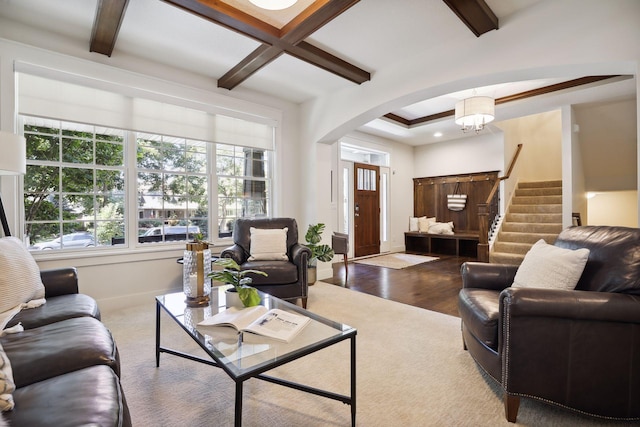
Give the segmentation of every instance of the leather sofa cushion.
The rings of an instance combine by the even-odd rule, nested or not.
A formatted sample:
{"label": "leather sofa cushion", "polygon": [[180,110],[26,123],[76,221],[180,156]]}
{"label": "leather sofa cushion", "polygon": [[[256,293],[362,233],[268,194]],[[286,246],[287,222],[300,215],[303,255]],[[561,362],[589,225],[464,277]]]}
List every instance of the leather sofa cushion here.
{"label": "leather sofa cushion", "polygon": [[19,388],[33,383],[95,365],[109,365],[119,377],[119,357],[115,343],[108,329],[97,319],[90,317],[82,317],[65,320],[14,334],[7,334],[0,339],[12,366],[15,385]]}
{"label": "leather sofa cushion", "polygon": [[117,375],[106,365],[90,367],[52,378],[17,389],[14,394],[16,405],[13,411],[5,412],[4,416],[11,426],[28,426],[32,427],[47,426],[117,426],[128,427],[132,424],[124,395]]}
{"label": "leather sofa cushion", "polygon": [[570,249],[587,248],[591,251],[583,273],[575,289],[579,290],[603,292],[619,292],[640,295],[640,228],[583,226],[581,227],[571,227],[563,230],[556,240],[555,246]]}
{"label": "leather sofa cushion", "polygon": [[460,315],[465,326],[471,334],[488,347],[496,351],[498,350],[498,322],[500,314],[499,311],[499,291],[473,288],[464,288],[459,293],[458,307]]}
{"label": "leather sofa cushion", "polygon": [[268,276],[255,275],[249,274],[253,281],[250,285],[259,285],[264,284],[273,285],[282,284],[282,285],[294,283],[298,281],[298,269],[296,265],[287,261],[249,261],[242,264],[241,269],[244,270],[253,269],[265,272]]}
{"label": "leather sofa cushion", "polygon": [[72,318],[89,316],[100,320],[100,312],[97,303],[92,297],[82,294],[71,294],[48,298],[46,303],[39,307],[32,309],[22,310],[8,322],[8,327],[16,325],[20,322],[25,329],[30,329]]}

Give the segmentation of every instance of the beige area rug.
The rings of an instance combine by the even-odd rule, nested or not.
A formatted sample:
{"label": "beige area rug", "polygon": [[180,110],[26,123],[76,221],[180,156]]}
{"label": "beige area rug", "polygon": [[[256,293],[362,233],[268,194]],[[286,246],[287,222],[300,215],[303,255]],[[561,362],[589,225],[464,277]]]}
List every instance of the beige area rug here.
{"label": "beige area rug", "polygon": [[[505,420],[501,396],[493,381],[484,377],[468,353],[462,349],[459,319],[454,317],[394,302],[320,282],[310,289],[309,310],[357,328],[357,425],[365,427],[422,426],[514,426]],[[143,306],[103,313],[103,320],[113,333],[120,351],[122,367],[122,382],[135,427],[233,426],[234,383],[221,369],[161,353],[160,368],[155,368],[155,301],[151,300]],[[243,420],[246,427],[350,426],[350,408],[342,403],[254,379],[245,382]],[[270,372],[275,375],[344,394],[349,392],[349,341],[325,349]],[[623,425],[586,417],[529,399],[522,399],[517,426],[582,426]],[[163,313],[162,322],[163,343],[177,349],[205,354]]]}
{"label": "beige area rug", "polygon": [[392,253],[389,254],[356,260],[353,262],[357,263],[395,269],[403,269],[415,265],[440,259],[435,257],[401,253]]}

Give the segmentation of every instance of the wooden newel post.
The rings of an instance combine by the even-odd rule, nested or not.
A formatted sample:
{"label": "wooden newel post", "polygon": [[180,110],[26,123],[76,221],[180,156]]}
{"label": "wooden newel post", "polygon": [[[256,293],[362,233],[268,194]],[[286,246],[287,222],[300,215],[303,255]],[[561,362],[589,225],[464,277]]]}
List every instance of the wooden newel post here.
{"label": "wooden newel post", "polygon": [[478,204],[479,235],[479,242],[477,247],[477,251],[478,261],[483,262],[489,262],[489,242],[488,238],[489,224],[489,205],[485,203]]}

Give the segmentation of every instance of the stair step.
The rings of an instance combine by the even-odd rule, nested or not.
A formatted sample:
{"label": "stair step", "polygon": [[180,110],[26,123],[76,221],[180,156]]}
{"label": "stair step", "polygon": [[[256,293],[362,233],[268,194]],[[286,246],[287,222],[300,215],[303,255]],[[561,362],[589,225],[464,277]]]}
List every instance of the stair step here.
{"label": "stair step", "polygon": [[557,213],[562,214],[562,204],[531,205],[523,204],[521,205],[511,205],[509,208],[509,213]]}
{"label": "stair step", "polygon": [[562,187],[543,187],[539,188],[519,188],[515,190],[515,196],[525,196],[523,197],[532,196],[543,196],[562,195]]}
{"label": "stair step", "polygon": [[518,183],[518,188],[529,188],[552,187],[562,187],[562,180],[551,180],[549,181],[540,181],[522,182]]}
{"label": "stair step", "polygon": [[562,230],[562,224],[554,223],[536,224],[526,223],[504,222],[502,225],[502,230],[500,231],[507,232],[536,233],[554,234],[559,234]]}
{"label": "stair step", "polygon": [[531,243],[507,242],[497,241],[494,245],[495,252],[501,253],[520,254],[525,255],[531,248],[533,244]]}
{"label": "stair step", "polygon": [[505,218],[506,222],[527,223],[562,223],[562,214],[550,214],[542,213],[538,214],[524,213],[508,213]]}
{"label": "stair step", "polygon": [[537,233],[515,232],[500,232],[497,237],[497,241],[502,242],[507,242],[526,243],[533,244],[542,239],[549,244],[553,244],[557,238],[557,234],[553,233]]}
{"label": "stair step", "polygon": [[524,259],[524,255],[520,254],[515,254],[495,252],[491,252],[490,257],[490,263],[496,264],[500,264],[519,265],[521,264],[523,259]]}
{"label": "stair step", "polygon": [[562,230],[562,181],[558,180],[547,181],[527,182],[519,183],[491,250],[490,257],[490,262],[514,265],[520,265],[526,253],[530,250],[531,246],[541,239],[550,244],[554,243],[558,235]]}
{"label": "stair step", "polygon": [[562,204],[562,195],[555,195],[553,196],[514,196],[512,200],[512,205],[527,205],[536,204],[534,205],[543,204]]}

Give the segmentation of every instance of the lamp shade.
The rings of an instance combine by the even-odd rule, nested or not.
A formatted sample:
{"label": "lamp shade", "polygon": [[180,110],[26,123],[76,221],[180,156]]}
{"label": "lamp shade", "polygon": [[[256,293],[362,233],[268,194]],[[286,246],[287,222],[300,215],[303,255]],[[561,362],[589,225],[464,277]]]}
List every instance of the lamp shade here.
{"label": "lamp shade", "polygon": [[295,4],[298,0],[250,0],[251,3],[263,9],[272,10],[281,10],[290,7]]}
{"label": "lamp shade", "polygon": [[26,173],[26,141],[24,137],[10,132],[0,131],[0,175],[17,175]]}
{"label": "lamp shade", "polygon": [[483,129],[485,124],[487,124],[494,120],[495,114],[495,102],[493,98],[489,97],[479,97],[481,96],[465,99],[456,103],[455,110],[455,123],[462,126],[464,131],[473,129],[477,132]]}

